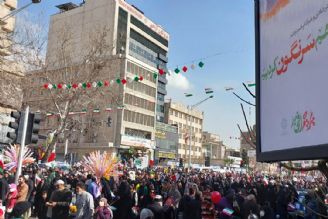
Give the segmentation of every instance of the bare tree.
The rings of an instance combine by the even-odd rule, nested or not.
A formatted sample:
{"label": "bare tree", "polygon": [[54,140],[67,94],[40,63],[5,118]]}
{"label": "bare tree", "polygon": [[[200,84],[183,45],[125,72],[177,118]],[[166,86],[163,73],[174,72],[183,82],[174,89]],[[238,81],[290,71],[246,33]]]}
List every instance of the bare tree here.
{"label": "bare tree", "polygon": [[[296,171],[320,171],[328,180],[328,165],[327,167],[328,160],[319,160],[317,164],[309,167],[295,167],[291,162],[289,163],[281,163],[282,166],[289,170]],[[256,149],[256,134],[255,130],[253,130],[251,126],[249,126],[247,117],[244,108],[243,104],[241,102],[241,107],[244,118],[245,124],[247,128],[248,132],[248,137],[243,133],[239,124],[237,124],[238,129],[239,129],[241,134],[247,143],[254,149]],[[256,98],[256,97],[247,87],[243,82],[243,85],[250,95],[254,98]],[[248,100],[246,103],[249,102]]]}
{"label": "bare tree", "polygon": [[44,54],[46,42],[46,39],[42,33],[44,33],[44,25],[40,22],[31,22],[31,17],[26,14],[22,14],[16,21],[16,25],[13,31],[0,29],[0,91],[1,89],[0,105],[14,109],[19,110],[21,106],[23,96],[21,83],[25,73],[28,70],[37,69],[44,65]]}
{"label": "bare tree", "polygon": [[[123,61],[120,55],[111,55],[114,48],[113,42],[109,42],[108,37],[111,32],[108,28],[102,27],[94,29],[96,30],[84,37],[84,43],[81,49],[74,35],[67,26],[64,26],[58,37],[56,45],[52,45],[47,47],[55,50],[51,57],[47,57],[46,63],[42,69],[31,72],[27,78],[28,82],[25,84],[30,84],[34,77],[45,84],[54,85],[64,84],[70,86],[84,82],[95,83],[106,80],[110,80],[116,77],[120,77],[120,73],[115,73],[114,66],[121,66]],[[45,154],[41,161],[46,162],[52,151],[60,136],[67,136],[71,135],[73,129],[82,129],[81,121],[75,119],[69,116],[69,113],[73,111],[81,111],[82,108],[90,109],[99,108],[104,108],[106,104],[110,103],[114,105],[122,105],[123,97],[118,95],[120,87],[115,82],[110,85],[111,89],[94,88],[90,89],[85,88],[81,88],[76,89],[72,87],[65,89],[44,89],[40,83],[38,86],[39,91],[43,89],[42,101],[33,102],[31,98],[29,98],[28,104],[34,105],[34,109],[43,113],[50,112],[57,114],[58,119],[58,123],[48,131],[48,143],[45,149]],[[29,92],[30,87],[26,87],[26,93],[28,97],[34,97]]]}

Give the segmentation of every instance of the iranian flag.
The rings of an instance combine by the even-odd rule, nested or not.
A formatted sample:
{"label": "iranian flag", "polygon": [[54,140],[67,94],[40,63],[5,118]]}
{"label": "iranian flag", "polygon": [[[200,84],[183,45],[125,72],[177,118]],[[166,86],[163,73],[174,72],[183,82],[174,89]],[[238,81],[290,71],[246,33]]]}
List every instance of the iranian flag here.
{"label": "iranian flag", "polygon": [[225,87],[226,92],[227,91],[234,90],[234,88],[230,87]]}
{"label": "iranian flag", "polygon": [[49,162],[55,161],[56,157],[56,145],[55,145],[53,150],[48,159],[48,163]]}
{"label": "iranian flag", "polygon": [[185,95],[185,97],[189,97],[193,96],[193,94],[189,93],[184,93]]}
{"label": "iranian flag", "polygon": [[255,87],[257,85],[253,82],[248,82],[247,85],[249,87]]}
{"label": "iranian flag", "polygon": [[210,94],[214,92],[213,89],[209,88],[205,88],[205,92],[206,94]]}
{"label": "iranian flag", "polygon": [[4,165],[2,160],[0,160],[0,173],[3,173],[4,171]]}

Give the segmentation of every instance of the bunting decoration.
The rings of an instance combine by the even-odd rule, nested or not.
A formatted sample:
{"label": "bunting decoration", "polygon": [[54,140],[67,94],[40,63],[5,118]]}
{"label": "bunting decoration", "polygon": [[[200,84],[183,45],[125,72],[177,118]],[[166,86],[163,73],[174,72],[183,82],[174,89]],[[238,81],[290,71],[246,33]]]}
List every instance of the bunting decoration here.
{"label": "bunting decoration", "polygon": [[[72,83],[74,84],[68,83],[69,84],[61,83],[57,84],[45,83],[43,86],[43,88],[48,90],[55,89],[61,90],[78,89],[80,88],[85,89],[98,88],[105,87],[109,87],[109,86],[114,84],[115,83],[114,80],[108,81],[109,80],[105,80],[103,81],[86,82],[80,83]],[[136,75],[134,79],[128,81],[127,79],[123,78],[122,79],[118,78],[115,80],[117,84],[121,84],[124,85],[128,83],[129,82],[133,82],[133,81],[137,82],[139,81],[143,81],[143,76],[138,76]],[[157,78],[157,76],[154,75],[154,78]]]}
{"label": "bunting decoration", "polygon": [[189,97],[193,96],[193,94],[189,93],[184,93],[185,95],[185,97]]}
{"label": "bunting decoration", "polygon": [[[87,109],[82,109],[82,110],[74,112],[69,112],[68,114],[69,116],[80,115],[84,115],[88,113]],[[112,112],[114,108],[108,107],[103,110],[98,109],[98,108],[91,110],[91,112],[95,113],[108,112]],[[59,113],[57,113],[48,112],[47,111],[46,116],[49,117],[59,116]],[[123,105],[118,105],[120,106],[116,106],[117,111],[118,110],[121,110],[125,108],[125,106]]]}
{"label": "bunting decoration", "polygon": [[[180,70],[179,67],[176,67],[174,70],[175,73],[178,74],[182,71],[185,73],[189,70],[188,66],[183,66]],[[200,68],[203,68],[205,64],[201,61],[198,63],[198,67]],[[194,70],[196,69],[196,65],[194,63],[190,65],[190,69]]]}
{"label": "bunting decoration", "polygon": [[210,94],[214,92],[213,89],[209,88],[205,88],[205,92],[206,94]]}

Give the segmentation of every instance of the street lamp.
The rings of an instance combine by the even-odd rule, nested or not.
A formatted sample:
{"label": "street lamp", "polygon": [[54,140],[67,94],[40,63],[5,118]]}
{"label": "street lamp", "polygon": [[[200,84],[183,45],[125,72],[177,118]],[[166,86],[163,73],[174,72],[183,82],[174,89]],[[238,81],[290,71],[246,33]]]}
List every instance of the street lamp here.
{"label": "street lamp", "polygon": [[29,7],[30,5],[39,3],[42,1],[40,0],[31,0],[31,2],[24,6],[18,9],[13,11],[5,16],[1,18],[0,17],[0,21],[4,22],[5,21],[11,17],[15,16],[17,14],[23,10]]}
{"label": "street lamp", "polygon": [[191,126],[192,128],[191,119],[192,115],[191,114],[192,110],[194,109],[201,104],[210,99],[214,98],[214,96],[212,95],[208,97],[193,105],[186,107],[188,108],[189,120],[189,155],[188,168],[192,167],[191,166],[191,147],[192,133]]}

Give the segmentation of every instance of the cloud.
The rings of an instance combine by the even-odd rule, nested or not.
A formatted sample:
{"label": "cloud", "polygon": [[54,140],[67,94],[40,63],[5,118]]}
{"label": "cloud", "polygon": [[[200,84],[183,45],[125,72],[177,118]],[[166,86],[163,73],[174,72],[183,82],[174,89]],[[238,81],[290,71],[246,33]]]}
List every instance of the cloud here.
{"label": "cloud", "polygon": [[185,91],[185,90],[189,90],[191,88],[191,84],[187,78],[184,75],[180,74],[176,74],[175,72],[171,71],[168,72],[171,73],[167,75],[168,85],[168,87],[177,89]]}

